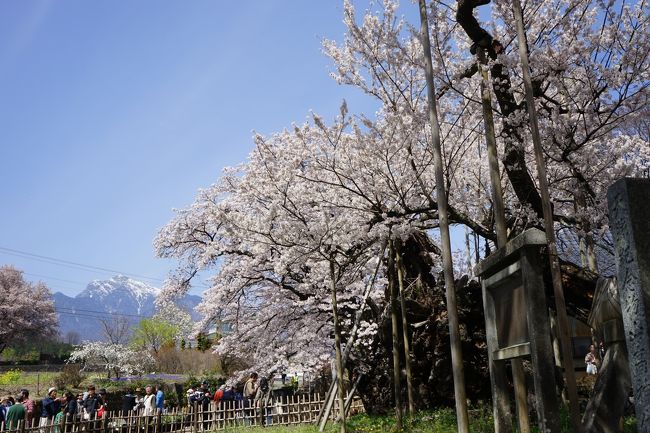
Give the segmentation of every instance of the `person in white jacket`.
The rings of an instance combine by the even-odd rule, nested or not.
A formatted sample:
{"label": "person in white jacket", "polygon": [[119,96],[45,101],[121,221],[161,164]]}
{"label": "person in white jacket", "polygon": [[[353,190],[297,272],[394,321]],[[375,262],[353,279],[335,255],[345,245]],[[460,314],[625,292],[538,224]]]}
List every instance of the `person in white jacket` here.
{"label": "person in white jacket", "polygon": [[155,396],[153,393],[153,389],[151,385],[147,385],[145,389],[144,404],[144,410],[143,415],[148,416],[152,416],[156,414],[156,405]]}

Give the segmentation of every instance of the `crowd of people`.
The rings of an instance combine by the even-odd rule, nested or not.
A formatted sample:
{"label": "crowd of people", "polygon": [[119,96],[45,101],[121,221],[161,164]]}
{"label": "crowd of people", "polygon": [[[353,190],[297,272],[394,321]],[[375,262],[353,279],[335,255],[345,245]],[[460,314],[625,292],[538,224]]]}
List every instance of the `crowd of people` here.
{"label": "crowd of people", "polygon": [[[49,388],[46,396],[41,402],[39,414],[36,410],[36,404],[29,396],[29,390],[23,389],[15,396],[4,396],[0,402],[0,427],[2,431],[18,429],[22,422],[28,426],[36,425],[40,426],[40,433],[59,433],[60,426],[64,423],[76,424],[80,422],[101,419],[108,410],[107,394],[105,389],[100,389],[97,393],[94,385],[89,385],[86,392],[76,394],[69,391],[62,396],[58,396],[58,390],[54,387]],[[144,394],[137,388],[135,394],[128,393],[125,397],[122,409],[125,413],[132,411],[138,414],[152,416],[164,409],[164,394],[162,387],[147,385]]]}
{"label": "crowd of people", "polygon": [[122,406],[121,411],[125,414],[131,412],[135,415],[153,416],[159,413],[163,413],[165,408],[165,396],[161,385],[147,385],[144,389],[144,394],[141,388],[136,388],[135,391],[128,391],[122,400]]}
{"label": "crowd of people", "polygon": [[[236,388],[223,383],[219,384],[214,393],[210,390],[208,382],[204,380],[197,388],[191,388],[186,391],[187,401],[189,406],[194,409],[203,412],[203,424],[206,425],[209,421],[210,413],[214,410],[222,414],[224,409],[236,408],[244,411],[244,418],[246,422],[249,418],[259,415],[265,423],[270,424],[271,420],[270,413],[268,409],[268,403],[271,397],[271,388],[269,385],[268,379],[264,377],[260,378],[257,373],[253,372],[247,379],[241,391]],[[256,412],[259,407],[264,408],[261,414]]]}
{"label": "crowd of people", "polygon": [[[86,392],[75,394],[69,391],[60,396],[57,387],[48,388],[47,396],[42,400],[37,414],[37,406],[29,395],[29,390],[23,389],[16,396],[4,396],[0,402],[0,431],[15,430],[22,426],[39,426],[39,433],[60,433],[60,426],[66,423],[74,426],[83,421],[100,420],[109,409],[106,390],[101,388],[96,392],[95,385],[89,385]],[[267,409],[272,391],[267,378],[260,378],[257,373],[251,373],[244,384],[243,389],[230,386],[223,381],[217,384],[216,389],[211,390],[208,382],[204,381],[198,386],[189,388],[186,392],[188,406],[193,410],[208,413],[226,408],[237,408],[243,410],[247,418],[259,415],[270,421],[270,413]],[[165,395],[161,385],[147,385],[144,389],[138,388],[128,391],[122,398],[121,408],[111,406],[110,411],[121,411],[123,415],[150,416],[165,413],[166,409]],[[266,408],[259,414],[256,408]],[[203,415],[203,423],[210,419]]]}
{"label": "crowd of people", "polygon": [[243,402],[244,405],[250,405],[250,402],[270,397],[270,388],[268,379],[264,377],[260,378],[257,373],[253,372],[247,379],[241,391],[234,387],[222,382],[214,391],[210,390],[208,382],[204,381],[197,387],[189,388],[186,392],[187,401],[189,406],[199,405],[206,411],[211,402],[218,404],[228,402]]}

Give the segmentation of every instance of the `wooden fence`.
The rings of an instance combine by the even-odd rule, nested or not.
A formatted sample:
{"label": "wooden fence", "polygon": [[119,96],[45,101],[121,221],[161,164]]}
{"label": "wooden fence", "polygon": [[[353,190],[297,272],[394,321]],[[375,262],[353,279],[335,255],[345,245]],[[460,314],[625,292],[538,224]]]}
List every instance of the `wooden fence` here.
{"label": "wooden fence", "polygon": [[[70,433],[74,432],[99,433],[193,433],[204,431],[213,431],[242,426],[293,425],[315,423],[319,414],[326,402],[320,394],[278,398],[255,402],[233,401],[213,403],[204,411],[199,404],[192,407],[178,408],[151,416],[144,415],[131,411],[127,413],[119,412],[106,412],[102,418],[86,420],[79,416],[68,420],[62,419],[60,423],[49,423],[43,426],[39,425],[40,419],[35,417],[29,425],[22,421],[15,425],[0,426],[0,431],[10,431],[22,433]],[[348,414],[355,414],[364,412],[362,401],[358,398],[353,398]],[[337,420],[339,413],[338,400],[330,413],[330,420]]]}

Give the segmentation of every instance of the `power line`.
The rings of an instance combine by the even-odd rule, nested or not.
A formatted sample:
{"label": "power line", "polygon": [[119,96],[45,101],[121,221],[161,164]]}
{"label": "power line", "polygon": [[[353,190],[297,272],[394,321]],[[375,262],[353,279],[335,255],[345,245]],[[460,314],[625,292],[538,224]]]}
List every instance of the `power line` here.
{"label": "power line", "polygon": [[31,273],[27,272],[23,272],[23,274],[38,277],[45,278],[58,281],[84,285],[84,286],[88,284],[87,282],[85,283],[77,281],[70,280],[58,278],[46,275]]}
{"label": "power line", "polygon": [[136,314],[120,313],[115,312],[101,311],[81,309],[68,307],[57,307],[57,312],[63,312],[61,310],[69,310],[64,313],[74,313],[78,312],[85,313],[91,313],[108,315],[121,316],[131,317],[146,318],[150,318],[153,316],[148,316]]}
{"label": "power line", "polygon": [[4,247],[0,247],[0,252],[11,255],[41,261],[52,264],[70,267],[77,269],[88,271],[100,271],[109,273],[126,275],[148,280],[163,282],[163,279],[150,277],[132,273],[123,272],[118,270],[75,262],[42,255]]}
{"label": "power line", "polygon": [[99,317],[95,315],[79,313],[75,313],[67,312],[56,311],[57,314],[85,318],[96,319],[100,320],[103,319],[107,319],[107,317]]}
{"label": "power line", "polygon": [[[125,272],[104,267],[100,267],[81,263],[28,252],[0,246],[0,253],[42,262],[50,264],[88,272],[95,272],[99,271],[111,274],[118,274],[152,281],[163,282],[166,280],[159,278],[149,277],[133,273]],[[89,283],[83,283],[76,281],[61,279],[44,275],[34,274],[30,274],[25,272],[25,274],[39,277],[85,285]],[[194,284],[193,287],[209,289],[209,286],[201,284]]]}

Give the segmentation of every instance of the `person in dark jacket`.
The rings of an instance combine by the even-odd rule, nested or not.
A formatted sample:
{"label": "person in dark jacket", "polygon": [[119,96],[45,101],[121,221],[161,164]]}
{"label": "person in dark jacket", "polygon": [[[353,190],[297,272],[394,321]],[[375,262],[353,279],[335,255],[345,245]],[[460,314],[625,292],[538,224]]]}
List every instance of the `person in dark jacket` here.
{"label": "person in dark jacket", "polygon": [[209,406],[213,396],[209,389],[207,381],[203,381],[199,389],[200,397],[197,401],[201,407],[201,410],[203,414],[203,425],[204,431],[208,429],[210,422],[210,417]]}
{"label": "person in dark jacket", "polygon": [[42,400],[42,404],[41,417],[39,425],[41,427],[41,431],[45,432],[47,426],[51,425],[54,418],[60,411],[60,401],[57,397],[57,390],[54,386],[48,389],[48,393],[46,398]]}
{"label": "person in dark jacket", "polygon": [[7,411],[11,404],[7,395],[0,400],[0,425],[4,424]]}
{"label": "person in dark jacket", "polygon": [[72,431],[72,426],[76,420],[77,410],[78,412],[78,406],[76,398],[74,394],[68,391],[64,394],[63,415],[65,422],[69,426],[64,429],[66,431]]}
{"label": "person in dark jacket", "polygon": [[91,384],[88,388],[88,394],[86,398],[83,403],[84,419],[95,419],[96,415],[96,411],[102,406],[103,402],[100,396],[95,393],[95,386]]}
{"label": "person in dark jacket", "polygon": [[122,401],[122,411],[124,414],[128,414],[129,412],[134,410],[134,408],[136,405],[136,396],[137,395],[133,394],[132,390],[128,390],[126,394],[123,396]]}

